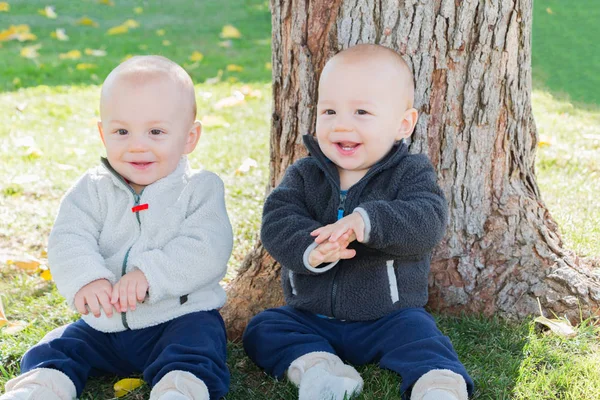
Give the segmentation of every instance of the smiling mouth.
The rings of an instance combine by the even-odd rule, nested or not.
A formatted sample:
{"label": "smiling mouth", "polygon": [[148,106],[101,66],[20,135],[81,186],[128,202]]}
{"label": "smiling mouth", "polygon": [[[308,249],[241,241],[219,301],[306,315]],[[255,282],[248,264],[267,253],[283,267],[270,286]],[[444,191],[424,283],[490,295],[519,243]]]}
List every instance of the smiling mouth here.
{"label": "smiling mouth", "polygon": [[355,151],[361,144],[360,143],[350,142],[338,142],[334,144],[343,152],[347,152],[350,153]]}
{"label": "smiling mouth", "polygon": [[133,166],[134,168],[139,169],[145,169],[150,166],[154,162],[130,162],[129,164]]}

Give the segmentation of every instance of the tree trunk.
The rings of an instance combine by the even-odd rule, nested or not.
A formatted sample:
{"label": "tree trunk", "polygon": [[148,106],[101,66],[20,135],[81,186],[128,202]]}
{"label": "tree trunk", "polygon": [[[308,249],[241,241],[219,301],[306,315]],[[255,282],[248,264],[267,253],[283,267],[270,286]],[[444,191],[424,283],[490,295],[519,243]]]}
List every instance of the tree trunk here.
{"label": "tree trunk", "polygon": [[[450,207],[448,230],[444,239],[434,252],[430,278],[430,308],[454,313],[464,311],[498,314],[511,318],[521,318],[538,312],[538,299],[544,309],[573,319],[597,313],[600,300],[600,277],[564,248],[557,227],[541,199],[535,176],[534,165],[537,136],[531,108],[531,42],[532,0],[461,1],[453,0],[420,1],[412,0],[273,0],[271,4],[273,33],[273,92],[274,104],[271,135],[270,189],[276,186],[289,164],[306,154],[300,142],[302,134],[314,132],[318,76],[326,60],[338,51],[358,43],[377,43],[399,50],[412,68],[416,80],[415,106],[421,114],[409,147],[412,153],[427,152],[436,170]],[[229,300],[223,311],[231,338],[239,337],[249,318],[263,309],[283,304],[279,278],[279,267],[258,242],[228,290]]]}

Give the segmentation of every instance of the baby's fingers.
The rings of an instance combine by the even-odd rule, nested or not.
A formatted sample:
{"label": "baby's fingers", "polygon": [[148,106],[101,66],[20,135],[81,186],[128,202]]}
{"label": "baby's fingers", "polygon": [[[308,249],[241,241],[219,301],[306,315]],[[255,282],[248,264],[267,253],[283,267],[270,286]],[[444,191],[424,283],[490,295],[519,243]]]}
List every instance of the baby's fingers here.
{"label": "baby's fingers", "polygon": [[95,317],[100,317],[100,306],[98,300],[98,299],[95,294],[90,294],[86,299],[87,304],[90,310]]}
{"label": "baby's fingers", "polygon": [[85,306],[85,300],[83,296],[79,295],[80,296],[75,296],[74,305],[76,309],[79,313],[83,315],[87,315],[88,314],[88,310]]}
{"label": "baby's fingers", "polygon": [[339,257],[341,259],[349,259],[353,258],[356,254],[356,250],[352,249],[345,249],[340,252]]}
{"label": "baby's fingers", "polygon": [[338,229],[334,230],[329,238],[330,243],[331,242],[335,242],[345,237],[347,239],[352,231],[353,230],[349,229],[345,226],[340,226]]}
{"label": "baby's fingers", "polygon": [[139,302],[143,302],[145,299],[147,291],[147,287],[146,285],[138,284],[137,286],[136,293],[137,301]]}
{"label": "baby's fingers", "polygon": [[111,301],[110,299],[111,304],[115,305],[115,308],[118,304],[119,300],[119,290],[121,283],[120,281],[113,286],[111,296]]}
{"label": "baby's fingers", "polygon": [[110,294],[106,292],[101,292],[97,295],[99,302],[100,306],[101,306],[105,313],[106,317],[111,317],[113,313],[113,307],[110,300]]}

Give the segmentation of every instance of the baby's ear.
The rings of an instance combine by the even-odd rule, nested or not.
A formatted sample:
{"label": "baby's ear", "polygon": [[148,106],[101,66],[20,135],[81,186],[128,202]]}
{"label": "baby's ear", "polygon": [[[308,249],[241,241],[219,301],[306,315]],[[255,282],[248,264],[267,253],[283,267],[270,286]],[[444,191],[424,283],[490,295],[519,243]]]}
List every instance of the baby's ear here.
{"label": "baby's ear", "polygon": [[200,121],[196,120],[193,124],[190,130],[187,135],[187,138],[184,150],[184,154],[190,154],[196,147],[201,135],[202,131],[202,125]]}
{"label": "baby's ear", "polygon": [[396,138],[396,141],[398,141],[408,137],[411,135],[417,122],[418,118],[418,111],[414,108],[410,108],[404,112]]}
{"label": "baby's ear", "polygon": [[102,121],[98,121],[97,124],[98,130],[102,141],[105,146],[105,141],[103,129]]}

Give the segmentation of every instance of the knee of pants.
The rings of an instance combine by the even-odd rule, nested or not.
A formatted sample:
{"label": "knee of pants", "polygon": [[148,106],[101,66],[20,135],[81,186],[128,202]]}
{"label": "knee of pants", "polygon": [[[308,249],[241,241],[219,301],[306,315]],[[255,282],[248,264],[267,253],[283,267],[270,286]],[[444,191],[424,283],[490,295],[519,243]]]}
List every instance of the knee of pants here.
{"label": "knee of pants", "polygon": [[242,341],[246,352],[251,358],[257,347],[261,347],[267,340],[277,334],[278,328],[282,326],[282,315],[275,309],[268,309],[258,314],[251,319],[246,328],[243,334]]}

